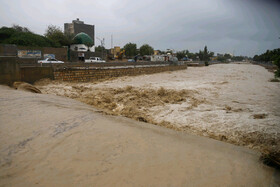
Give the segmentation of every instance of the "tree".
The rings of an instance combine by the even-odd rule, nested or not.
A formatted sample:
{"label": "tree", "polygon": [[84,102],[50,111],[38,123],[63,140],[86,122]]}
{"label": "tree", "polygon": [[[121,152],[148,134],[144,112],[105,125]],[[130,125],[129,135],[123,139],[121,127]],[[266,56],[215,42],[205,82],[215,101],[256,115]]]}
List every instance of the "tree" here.
{"label": "tree", "polygon": [[188,56],[189,52],[188,50],[185,50],[177,52],[177,57],[179,60],[187,56]]}
{"label": "tree", "polygon": [[187,50],[189,52],[187,54],[188,58],[193,59],[195,59],[197,55],[194,53],[192,53]]}
{"label": "tree", "polygon": [[213,57],[214,56],[214,52],[210,52],[209,55],[209,57]]}
{"label": "tree", "polygon": [[234,56],[233,55],[232,60],[237,61],[241,61],[245,59],[245,57],[241,56]]}
{"label": "tree", "polygon": [[149,45],[147,44],[145,44],[141,46],[140,49],[140,53],[142,56],[147,55],[152,55],[154,53],[154,49]]}
{"label": "tree", "polygon": [[280,48],[272,50],[268,50],[264,53],[260,55],[255,55],[253,58],[254,61],[265,62],[265,63],[272,62],[277,66],[277,71],[275,72],[275,76],[280,76]]}
{"label": "tree", "polygon": [[202,62],[204,59],[204,53],[200,50],[199,49],[199,53],[196,53],[196,57],[197,55]]}
{"label": "tree", "polygon": [[28,28],[19,26],[19,25],[14,24],[12,27],[14,29],[19,32],[30,32],[31,34],[31,32]]}
{"label": "tree", "polygon": [[253,58],[254,61],[259,61],[259,56],[257,55],[256,54]]}
{"label": "tree", "polygon": [[209,59],[209,52],[207,48],[207,46],[204,47],[203,55],[203,59],[204,61],[208,61]]}
{"label": "tree", "polygon": [[127,43],[124,47],[123,49],[125,50],[125,55],[128,57],[132,57],[137,55],[137,45],[134,43]]}
{"label": "tree", "polygon": [[9,27],[4,27],[0,28],[0,43],[7,44],[14,44],[22,46],[26,46],[43,47],[51,47],[55,46],[55,43],[51,40],[43,36],[30,32],[29,29],[19,26],[13,26],[15,27],[7,28]]}
{"label": "tree", "polygon": [[70,35],[67,36],[69,37],[66,37],[60,28],[54,25],[49,25],[47,29],[46,30],[45,36],[49,39],[53,41],[57,44],[57,46],[61,47],[62,46],[67,46],[71,45],[72,39],[70,39]]}
{"label": "tree", "polygon": [[74,34],[70,33],[66,33],[68,32],[64,33],[65,39],[66,37],[67,46],[71,46],[69,45],[73,44],[73,40],[75,36]]}
{"label": "tree", "polygon": [[280,48],[272,50],[268,50],[264,53],[260,55],[255,55],[253,58],[254,61],[260,61],[264,62],[275,61],[280,55]]}
{"label": "tree", "polygon": [[218,55],[217,60],[221,62],[225,62],[226,60],[227,59],[223,56],[219,56]]}
{"label": "tree", "polygon": [[277,67],[277,72],[276,70],[275,75],[276,77],[280,77],[280,54],[279,56],[275,58],[274,63]]}
{"label": "tree", "polygon": [[224,53],[224,57],[227,59],[231,59],[231,55],[226,53],[225,55]]}
{"label": "tree", "polygon": [[221,55],[223,54],[218,55],[217,60],[221,62],[225,62],[229,59],[233,58],[232,57],[231,55],[226,53],[227,54]]}
{"label": "tree", "polygon": [[96,52],[100,52],[101,54],[101,52],[106,50],[104,46],[98,45],[100,46],[95,47],[95,50]]}
{"label": "tree", "polygon": [[16,33],[18,33],[15,29],[6,27],[2,27],[0,30],[0,43],[7,43],[3,41],[10,39],[8,38],[10,38]]}

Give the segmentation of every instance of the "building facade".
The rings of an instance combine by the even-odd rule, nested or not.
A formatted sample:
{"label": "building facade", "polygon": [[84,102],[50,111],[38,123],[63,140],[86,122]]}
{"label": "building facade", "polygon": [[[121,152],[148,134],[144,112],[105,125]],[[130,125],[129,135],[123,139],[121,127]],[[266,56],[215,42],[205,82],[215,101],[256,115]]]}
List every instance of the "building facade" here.
{"label": "building facade", "polygon": [[79,20],[79,18],[76,18],[78,19],[72,21],[72,23],[65,23],[64,26],[64,32],[67,33],[72,34],[76,36],[78,34],[82,32],[85,33],[90,36],[93,41],[93,46],[95,43],[95,27],[94,25],[84,24],[84,22]]}
{"label": "building facade", "polygon": [[120,46],[115,46],[115,47],[110,49],[110,53],[115,57],[121,52],[121,50]]}
{"label": "building facade", "polygon": [[87,34],[83,32],[81,32],[75,36],[73,40],[73,43],[70,48],[73,51],[78,51],[83,52],[88,51],[95,52],[95,46],[93,45],[93,41],[91,37]]}

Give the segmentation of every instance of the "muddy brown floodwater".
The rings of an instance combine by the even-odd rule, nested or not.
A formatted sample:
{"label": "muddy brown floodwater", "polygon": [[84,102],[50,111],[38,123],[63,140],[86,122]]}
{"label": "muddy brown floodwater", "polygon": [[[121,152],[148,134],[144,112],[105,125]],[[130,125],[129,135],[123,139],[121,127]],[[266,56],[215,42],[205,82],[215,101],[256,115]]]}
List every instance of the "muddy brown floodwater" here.
{"label": "muddy brown floodwater", "polygon": [[280,150],[280,84],[277,82],[270,82],[274,75],[261,66],[243,63],[245,64],[223,64],[213,65],[206,67],[190,67],[186,70],[131,77],[126,77],[102,82],[80,83],[70,83],[44,80],[36,83],[36,86],[44,93],[51,94],[73,98],[101,109],[108,114],[119,115],[146,122],[178,130],[213,138],[238,145],[243,145],[264,152],[268,151],[273,152]]}
{"label": "muddy brown floodwater", "polygon": [[[199,136],[191,135],[187,133],[173,130],[119,116],[110,116],[102,114],[91,106],[72,99],[46,94],[31,93],[20,90],[15,90],[6,86],[0,86],[0,186],[13,186],[17,187],[30,186],[132,186],[254,186],[276,186],[279,182],[279,173],[274,169],[263,164],[259,160],[260,153],[250,149]],[[186,101],[176,96],[179,99],[172,100],[171,104]],[[184,92],[182,97],[188,96],[189,92]],[[163,90],[161,90],[153,94],[162,94]]]}

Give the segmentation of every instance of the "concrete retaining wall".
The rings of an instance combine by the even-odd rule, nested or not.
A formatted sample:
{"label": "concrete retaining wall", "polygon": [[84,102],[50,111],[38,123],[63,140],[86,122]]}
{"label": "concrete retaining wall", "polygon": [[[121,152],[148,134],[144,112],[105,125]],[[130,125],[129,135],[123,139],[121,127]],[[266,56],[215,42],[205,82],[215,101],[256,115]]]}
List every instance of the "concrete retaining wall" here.
{"label": "concrete retaining wall", "polygon": [[132,68],[107,69],[83,69],[79,70],[75,69],[69,70],[59,70],[54,72],[54,80],[71,81],[84,82],[102,79],[113,78],[111,77],[131,76],[145,74],[150,74],[162,72],[167,71],[171,71],[187,69],[187,65],[182,65],[178,66],[168,66],[152,67]]}
{"label": "concrete retaining wall", "polygon": [[49,67],[23,67],[25,68],[20,68],[21,81],[27,82],[32,84],[33,83],[38,80],[45,78],[48,78],[52,79],[54,78],[53,73],[53,68]]}
{"label": "concrete retaining wall", "polygon": [[20,68],[18,64],[15,60],[14,58],[9,58],[9,61],[4,62],[0,61],[0,84],[6,84],[10,85],[15,81],[19,81],[20,79]]}
{"label": "concrete retaining wall", "polygon": [[20,67],[20,65],[15,58],[11,58],[6,62],[0,61],[0,84],[7,84],[11,85],[15,81],[24,81],[30,83],[34,83],[34,82],[43,78],[48,78],[58,80],[67,81],[84,82],[123,76],[131,76],[145,74],[150,74],[162,72],[167,71],[173,71],[187,69],[187,65],[168,65],[164,64],[163,66],[133,67],[129,66],[107,67],[88,67],[82,66],[78,67],[70,68],[65,67],[65,69],[60,68],[58,69],[52,66],[48,67]]}
{"label": "concrete retaining wall", "polygon": [[34,82],[43,78],[48,78],[53,79],[53,68],[51,67],[26,67],[22,68],[18,62],[17,63],[15,58],[10,58],[6,60],[8,61],[1,61],[0,59],[0,84],[12,85],[13,82],[18,81],[22,81],[30,83],[34,83]]}
{"label": "concrete retaining wall", "polygon": [[[44,54],[54,54],[56,59],[63,61],[67,61],[67,48],[61,48],[43,47],[35,47],[21,46],[17,46],[18,50],[40,50],[42,54],[42,57],[39,59],[44,59]],[[32,63],[37,64],[38,59],[36,58],[19,58],[18,60],[19,62],[24,64],[25,63]]]}
{"label": "concrete retaining wall", "polygon": [[[44,58],[44,54],[54,54],[55,56],[58,60],[67,61],[67,48],[62,48],[42,47],[38,47],[22,46],[18,46],[11,44],[0,44],[0,61],[11,61],[11,59],[6,59],[7,57],[11,57],[15,58],[18,63],[23,64],[37,64],[37,61]],[[37,50],[41,51],[42,58],[19,58],[17,52],[18,54],[18,50]]]}

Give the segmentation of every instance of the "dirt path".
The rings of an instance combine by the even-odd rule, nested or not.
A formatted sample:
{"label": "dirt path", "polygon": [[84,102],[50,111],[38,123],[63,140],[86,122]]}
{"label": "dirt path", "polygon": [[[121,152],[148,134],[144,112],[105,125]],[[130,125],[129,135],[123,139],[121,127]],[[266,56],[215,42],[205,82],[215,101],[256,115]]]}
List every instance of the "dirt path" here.
{"label": "dirt path", "polygon": [[191,133],[209,137],[238,145],[244,145],[264,152],[268,150],[271,151],[280,150],[280,97],[280,84],[276,82],[268,82],[274,76],[264,68],[260,66],[248,64],[220,64],[207,67],[190,67],[186,70],[148,75],[120,78],[115,80],[98,83],[65,83],[53,82],[45,84],[41,81],[36,85],[45,93],[58,95],[73,98],[101,109],[110,114],[119,115],[182,131],[186,131]]}
{"label": "dirt path", "polygon": [[259,154],[255,151],[207,138],[189,135],[184,133],[120,117],[105,116],[97,112],[90,106],[71,99],[50,95],[30,93],[14,90],[0,85],[0,186],[269,186],[275,183],[277,175],[272,168],[266,166],[259,162]]}

